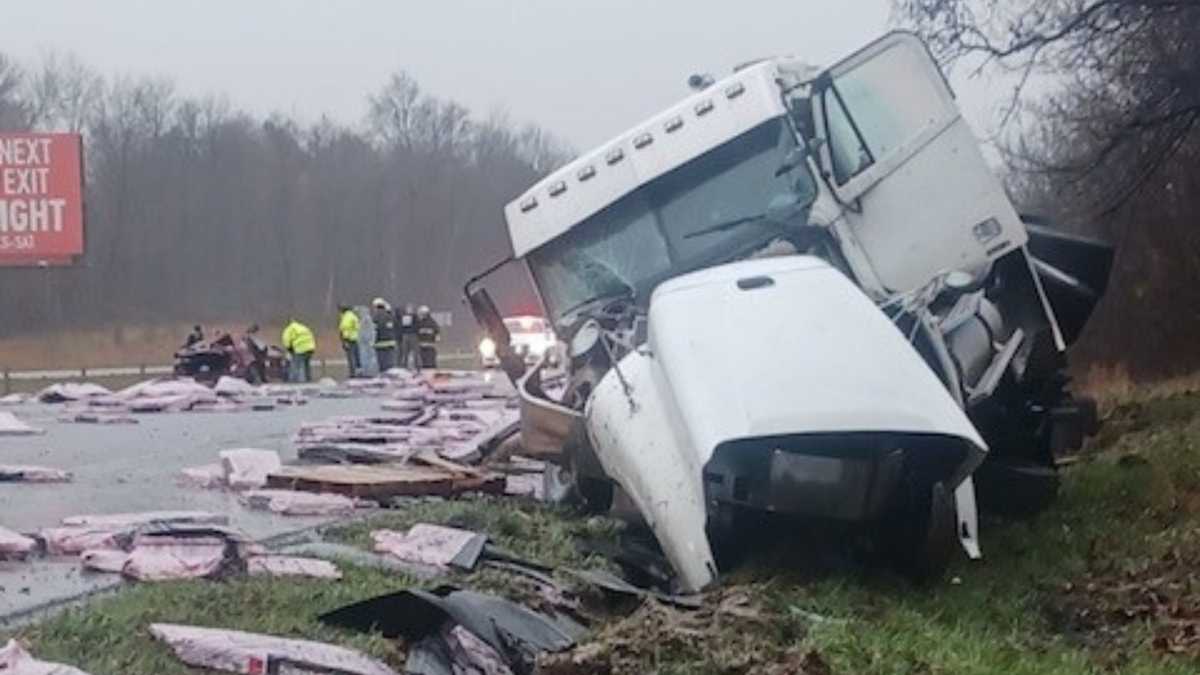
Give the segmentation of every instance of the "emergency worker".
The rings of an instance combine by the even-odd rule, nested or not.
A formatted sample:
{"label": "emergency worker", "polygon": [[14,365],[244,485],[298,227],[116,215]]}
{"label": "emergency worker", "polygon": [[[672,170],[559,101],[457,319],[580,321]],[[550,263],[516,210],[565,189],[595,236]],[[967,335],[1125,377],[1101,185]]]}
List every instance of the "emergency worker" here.
{"label": "emergency worker", "polygon": [[353,378],[360,374],[361,367],[358,350],[358,343],[361,327],[359,317],[349,305],[342,305],[338,308],[340,313],[339,324],[339,333],[348,366],[349,377]]}
{"label": "emergency worker", "polygon": [[436,344],[440,337],[440,326],[432,316],[429,307],[422,305],[417,312],[416,326],[419,345],[419,352],[418,363],[420,368],[437,368],[437,355]]}
{"label": "emergency worker", "polygon": [[396,324],[396,317],[390,305],[380,297],[372,301],[372,318],[375,328],[375,339],[374,346],[380,374],[385,373],[396,366],[397,333]]}
{"label": "emergency worker", "polygon": [[186,349],[191,347],[204,341],[204,335],[200,325],[195,325],[192,330],[192,331],[186,338],[183,347]]}
{"label": "emergency worker", "polygon": [[311,382],[311,358],[316,349],[316,339],[311,329],[293,317],[289,321],[282,333],[281,339],[283,348],[289,353],[289,382]]}
{"label": "emergency worker", "polygon": [[403,310],[397,312],[397,328],[400,340],[400,365],[406,369],[419,370],[420,366],[419,359],[419,346],[417,336],[417,317],[413,304],[407,303]]}

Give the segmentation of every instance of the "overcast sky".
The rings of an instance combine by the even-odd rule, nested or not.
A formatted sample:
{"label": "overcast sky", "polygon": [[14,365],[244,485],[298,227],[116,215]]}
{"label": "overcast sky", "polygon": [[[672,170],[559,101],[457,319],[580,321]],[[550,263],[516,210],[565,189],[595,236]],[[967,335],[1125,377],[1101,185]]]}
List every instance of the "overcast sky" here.
{"label": "overcast sky", "polygon": [[[404,68],[431,93],[460,101],[482,117],[494,109],[506,110],[515,120],[537,122],[584,151],[686,94],[685,80],[691,72],[726,73],[735,64],[760,56],[788,53],[825,65],[882,33],[888,26],[890,0],[540,0],[102,0],[38,0],[31,2],[6,2],[0,22],[0,49],[26,63],[50,50],[71,51],[105,74],[160,75],[172,78],[182,93],[224,93],[234,105],[259,113],[281,111],[310,122],[325,113],[345,122],[363,119],[366,95],[379,87],[390,72]],[[976,129],[987,129],[989,103],[984,87],[955,78],[961,101]]]}

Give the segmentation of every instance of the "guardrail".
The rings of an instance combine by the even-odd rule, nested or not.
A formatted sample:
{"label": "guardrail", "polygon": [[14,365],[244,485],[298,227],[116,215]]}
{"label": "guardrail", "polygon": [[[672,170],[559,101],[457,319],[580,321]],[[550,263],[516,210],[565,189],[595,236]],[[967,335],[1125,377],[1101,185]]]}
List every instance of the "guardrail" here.
{"label": "guardrail", "polygon": [[[18,370],[0,369],[0,394],[5,395],[12,393],[13,383],[20,382],[48,382],[94,378],[129,377],[167,375],[173,373],[173,365],[140,365],[138,366],[65,369],[50,369]],[[313,359],[312,366],[321,377],[325,377],[330,367],[345,368],[348,362],[343,358],[324,359],[324,358]],[[470,352],[439,353],[439,361],[451,363],[461,363],[465,361],[473,361],[477,358],[475,354]]]}

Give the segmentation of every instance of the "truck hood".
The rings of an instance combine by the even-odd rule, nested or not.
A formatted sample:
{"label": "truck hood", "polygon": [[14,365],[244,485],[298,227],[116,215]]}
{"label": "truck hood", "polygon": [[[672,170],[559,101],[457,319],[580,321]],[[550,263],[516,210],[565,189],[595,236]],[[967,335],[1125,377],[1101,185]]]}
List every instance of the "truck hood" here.
{"label": "truck hood", "polygon": [[938,378],[884,313],[841,273],[820,259],[804,255],[738,262],[675,278],[658,287],[650,302],[648,345],[682,420],[698,462],[707,462],[718,444],[729,440],[798,433],[899,432],[946,434],[966,440],[982,455],[986,444]]}
{"label": "truck hood", "polygon": [[[849,279],[819,259],[801,255],[736,263],[679,277],[660,286],[650,299],[648,340],[602,377],[584,409],[586,432],[602,468],[634,502],[679,576],[682,589],[695,592],[712,582],[718,575],[706,532],[706,500],[702,474],[720,443],[787,435],[869,432],[935,434],[963,440],[970,451],[959,455],[956,474],[964,479],[982,459],[987,446],[941,382],[895,326]],[[923,447],[914,452],[938,452],[937,447]]]}

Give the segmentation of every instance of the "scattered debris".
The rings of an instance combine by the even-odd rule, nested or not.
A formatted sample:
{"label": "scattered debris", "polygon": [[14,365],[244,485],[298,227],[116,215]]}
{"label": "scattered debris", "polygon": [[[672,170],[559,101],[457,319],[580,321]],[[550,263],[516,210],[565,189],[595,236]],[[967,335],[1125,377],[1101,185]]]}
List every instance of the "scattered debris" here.
{"label": "scattered debris", "polygon": [[225,470],[222,464],[217,463],[185,468],[179,472],[179,482],[184,485],[195,487],[210,488],[221,487],[225,485]]}
{"label": "scattered debris", "polygon": [[333,564],[323,560],[287,555],[268,554],[262,547],[238,532],[218,527],[182,525],[153,529],[136,534],[127,550],[111,549],[93,549],[82,552],[80,557],[83,568],[95,571],[118,573],[132,580],[148,582],[182,579],[218,579],[247,574],[254,576],[299,576],[340,580],[341,574]]}
{"label": "scattered debris", "polygon": [[565,616],[548,617],[496,596],[444,586],[430,591],[408,590],[380,596],[340,608],[318,618],[326,624],[364,632],[378,632],[387,637],[404,637],[410,645],[407,669],[410,673],[451,673],[456,665],[461,668],[478,667],[469,659],[455,654],[445,637],[457,626],[469,632],[493,650],[513,672],[531,673],[539,654],[570,649],[585,631],[582,626]]}
{"label": "scattered debris", "polygon": [[474,568],[487,540],[486,535],[450,527],[422,523],[412,526],[406,534],[390,530],[371,531],[375,552],[388,554],[404,561],[443,569],[453,566],[468,570]]}
{"label": "scattered debris", "polygon": [[219,456],[224,472],[225,484],[234,489],[262,488],[267,482],[268,475],[280,469],[282,465],[279,455],[276,451],[250,448],[240,448],[220,451]]}
{"label": "scattered debris", "polygon": [[298,456],[302,461],[318,463],[350,464],[406,463],[417,451],[405,445],[379,445],[352,443],[335,443],[329,444],[315,443],[298,448]]}
{"label": "scattered debris", "polygon": [[44,543],[46,552],[51,555],[78,555],[88,550],[101,549],[124,549],[128,547],[135,527],[75,525],[49,528],[43,528],[37,535]]}
{"label": "scattered debris", "polygon": [[[491,646],[461,625],[447,623],[443,625],[439,638],[448,648],[450,662],[467,668],[470,673],[484,673],[488,675],[510,675],[512,671],[505,662],[502,656]],[[405,666],[411,672],[415,672],[411,666]],[[427,638],[427,640],[437,640],[437,638]],[[424,647],[429,650],[431,644]]]}
{"label": "scattered debris", "polygon": [[0,671],[8,675],[89,675],[83,671],[67,665],[41,661],[33,657],[21,644],[14,640],[9,640],[7,644],[0,649]]}
{"label": "scattered debris", "polygon": [[511,496],[525,497],[540,501],[545,499],[545,480],[543,474],[521,474],[509,474],[505,476],[505,485],[504,494]]}
{"label": "scattered debris", "polygon": [[23,558],[36,548],[37,544],[35,540],[0,526],[0,559],[15,558]]}
{"label": "scattered debris", "polygon": [[762,631],[775,629],[780,619],[757,604],[748,593],[734,589],[720,589],[707,595],[698,609],[681,609],[648,598],[631,614],[602,628],[586,642],[567,652],[546,655],[539,659],[537,672],[541,675],[567,675],[642,672],[645,664],[656,662],[660,653],[689,654],[696,660],[703,659],[713,672],[761,673],[775,675],[829,675],[830,669],[817,652],[784,645],[770,646],[761,643]]}
{"label": "scattered debris", "polygon": [[697,609],[701,606],[703,599],[699,594],[683,595],[673,595],[664,593],[651,589],[647,589],[636,586],[625,579],[605,570],[578,570],[566,569],[566,573],[590,585],[614,594],[635,597],[644,599],[651,598],[664,603],[687,609]]}
{"label": "scattered debris", "polygon": [[256,388],[244,379],[221,375],[213,387],[213,392],[219,396],[228,397],[252,396],[257,394]]}
{"label": "scattered debris", "polygon": [[273,489],[250,490],[241,496],[242,502],[249,508],[270,511],[281,515],[294,516],[323,516],[352,513],[358,505],[357,500],[337,494],[299,492]]}
{"label": "scattered debris", "polygon": [[498,474],[480,474],[474,471],[453,472],[438,468],[395,465],[318,465],[314,466],[286,466],[268,476],[267,487],[314,492],[342,494],[365,499],[382,500],[397,496],[448,495],[470,492],[497,494],[503,491],[504,477]]}
{"label": "scattered debris", "polygon": [[30,425],[17,418],[15,414],[5,411],[0,411],[0,437],[5,436],[28,436],[45,434],[44,430]]}
{"label": "scattered debris", "polygon": [[385,571],[400,572],[422,579],[432,579],[440,574],[437,570],[422,566],[413,565],[390,556],[371,553],[350,545],[322,542],[310,542],[286,547],[281,551],[286,554],[324,559],[343,560],[358,566]]}
{"label": "scattered debris", "polygon": [[128,552],[120,549],[89,549],[80,553],[80,561],[85,570],[118,574],[122,572],[130,557]]}
{"label": "scattered debris", "polygon": [[71,423],[108,425],[129,424],[138,424],[139,422],[135,417],[120,413],[80,412],[75,414],[63,416],[58,418],[60,422]]}
{"label": "scattered debris", "polygon": [[234,631],[169,624],[151,624],[150,631],[154,637],[168,644],[180,660],[192,666],[248,675],[264,675],[268,673],[301,672],[333,673],[339,675],[398,675],[383,663],[353,650],[321,643]]}
{"label": "scattered debris", "polygon": [[203,578],[212,579],[231,576],[242,562],[236,542],[220,536],[203,537],[139,536],[135,540],[127,560],[121,570],[122,576],[139,581],[158,581]]}
{"label": "scattered debris", "polygon": [[227,524],[229,517],[200,511],[161,511],[104,515],[80,515],[63,518],[61,526],[41,529],[38,536],[45,544],[46,552],[52,555],[76,555],[88,550],[103,549],[129,550],[134,537],[139,531],[152,527],[199,525],[210,526]]}
{"label": "scattered debris", "polygon": [[47,467],[27,465],[0,465],[0,482],[56,483],[69,482],[72,478],[72,473],[65,471]]}
{"label": "scattered debris", "polygon": [[112,396],[112,392],[107,388],[91,383],[57,383],[47,387],[37,394],[37,399],[43,403],[61,403],[85,400],[91,398]]}
{"label": "scattered debris", "polygon": [[184,511],[157,511],[95,515],[76,515],[62,519],[62,524],[69,526],[102,526],[121,527],[156,524],[161,525],[228,525],[228,516],[204,511]]}
{"label": "scattered debris", "polygon": [[337,580],[342,578],[342,574],[333,563],[325,560],[293,556],[279,555],[261,555],[249,557],[246,561],[247,573],[252,576],[289,577],[304,577]]}

